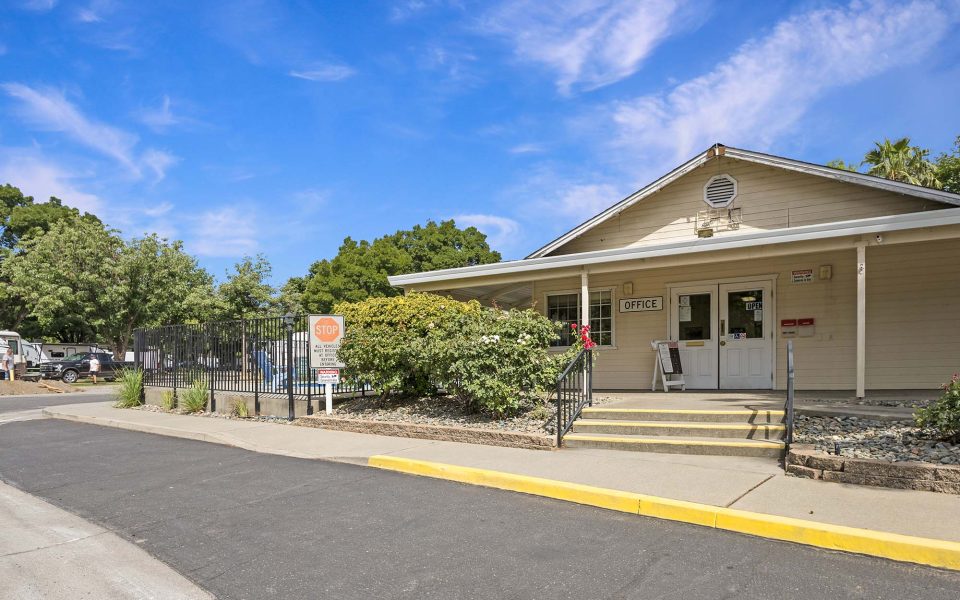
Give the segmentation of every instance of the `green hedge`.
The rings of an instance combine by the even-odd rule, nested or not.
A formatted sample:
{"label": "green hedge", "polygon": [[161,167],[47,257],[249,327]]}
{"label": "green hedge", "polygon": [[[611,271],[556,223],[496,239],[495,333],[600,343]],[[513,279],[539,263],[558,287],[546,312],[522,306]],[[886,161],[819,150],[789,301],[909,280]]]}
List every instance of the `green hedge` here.
{"label": "green hedge", "polygon": [[346,366],[346,375],[367,380],[384,395],[422,396],[435,393],[437,386],[460,398],[469,409],[498,416],[515,413],[530,400],[551,388],[560,371],[570,359],[569,353],[550,353],[549,344],[558,337],[559,325],[532,310],[502,310],[482,307],[477,301],[463,302],[427,293],[412,293],[403,297],[373,298],[357,303],[341,303],[333,309],[346,317],[346,333],[339,355]]}

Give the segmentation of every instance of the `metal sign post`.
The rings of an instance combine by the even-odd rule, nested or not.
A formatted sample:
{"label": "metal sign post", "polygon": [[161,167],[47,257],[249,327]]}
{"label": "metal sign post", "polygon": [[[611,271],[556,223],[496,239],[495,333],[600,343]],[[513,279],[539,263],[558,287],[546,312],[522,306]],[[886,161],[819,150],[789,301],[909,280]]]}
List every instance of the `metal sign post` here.
{"label": "metal sign post", "polygon": [[332,414],[333,397],[333,384],[339,383],[340,375],[339,370],[345,366],[338,358],[337,355],[345,330],[343,315],[309,315],[309,324],[310,345],[309,352],[311,369],[317,369],[317,383],[323,383],[325,390],[325,404],[326,414]]}

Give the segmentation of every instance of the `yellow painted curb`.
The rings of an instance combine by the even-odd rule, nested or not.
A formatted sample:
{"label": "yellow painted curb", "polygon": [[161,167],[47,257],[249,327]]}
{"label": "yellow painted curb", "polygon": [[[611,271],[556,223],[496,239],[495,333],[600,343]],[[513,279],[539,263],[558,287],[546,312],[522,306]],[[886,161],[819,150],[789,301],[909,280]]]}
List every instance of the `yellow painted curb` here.
{"label": "yellow painted curb", "polygon": [[694,524],[771,539],[960,571],[960,543],[829,524],[739,510],[528,476],[447,464],[388,456],[370,456],[368,465],[383,469],[546,497],[633,514]]}

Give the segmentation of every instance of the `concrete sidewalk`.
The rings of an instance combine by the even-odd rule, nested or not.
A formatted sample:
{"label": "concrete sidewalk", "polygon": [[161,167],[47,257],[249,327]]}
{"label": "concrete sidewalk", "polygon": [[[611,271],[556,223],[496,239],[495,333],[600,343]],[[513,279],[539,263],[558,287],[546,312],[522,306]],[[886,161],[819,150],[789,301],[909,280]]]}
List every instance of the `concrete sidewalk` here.
{"label": "concrete sidewalk", "polygon": [[105,529],[10,486],[0,483],[0,568],[0,597],[60,599],[93,598],[112,600],[155,598],[205,600],[213,597],[134,544]]}
{"label": "concrete sidewalk", "polygon": [[303,458],[332,460],[366,465],[371,456],[390,456],[509,473],[779,516],[898,534],[960,542],[960,496],[925,492],[865,487],[787,477],[774,460],[759,458],[653,454],[604,450],[568,449],[550,452],[342,432],[280,424],[169,414],[137,410],[114,409],[108,402],[60,406],[44,409],[45,416],[229,445],[255,451]]}

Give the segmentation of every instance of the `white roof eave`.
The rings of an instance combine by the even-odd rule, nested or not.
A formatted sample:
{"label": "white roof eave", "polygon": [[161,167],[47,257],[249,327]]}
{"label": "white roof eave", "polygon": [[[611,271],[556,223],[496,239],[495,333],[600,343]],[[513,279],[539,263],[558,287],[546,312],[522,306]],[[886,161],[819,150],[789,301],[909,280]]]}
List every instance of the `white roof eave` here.
{"label": "white roof eave", "polygon": [[671,255],[677,255],[834,238],[960,224],[960,208],[861,219],[723,236],[644,246],[552,256],[387,277],[390,284],[400,287],[451,280],[458,280],[527,272],[541,271]]}

